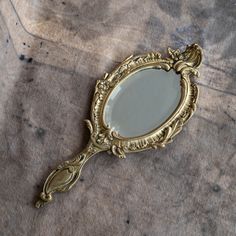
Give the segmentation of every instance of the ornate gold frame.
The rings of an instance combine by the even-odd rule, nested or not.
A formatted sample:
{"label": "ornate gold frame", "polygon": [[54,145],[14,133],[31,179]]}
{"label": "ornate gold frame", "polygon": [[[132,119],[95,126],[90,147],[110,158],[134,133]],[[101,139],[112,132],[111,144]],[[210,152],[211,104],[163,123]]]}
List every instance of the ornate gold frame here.
{"label": "ornate gold frame", "polygon": [[[74,159],[67,161],[58,167],[50,174],[46,180],[39,201],[35,204],[38,208],[51,201],[53,192],[63,192],[68,190],[75,184],[79,177],[83,166],[90,157],[99,152],[103,151],[107,151],[112,153],[119,158],[124,158],[126,153],[142,151],[151,148],[166,147],[164,146],[172,141],[173,137],[181,131],[183,125],[189,120],[196,108],[196,103],[198,95],[198,89],[195,83],[190,80],[192,76],[199,76],[198,68],[202,60],[202,49],[196,44],[192,44],[191,46],[187,46],[185,51],[181,53],[179,49],[175,50],[168,48],[169,57],[163,59],[160,53],[154,52],[143,55],[135,56],[131,56],[126,59],[110,74],[106,73],[102,79],[97,81],[91,109],[91,120],[85,120],[90,131],[90,140],[86,148],[80,154],[76,155]],[[106,102],[114,88],[122,81],[133,73],[147,68],[156,68],[168,71],[172,69],[181,76],[181,99],[176,109],[170,117],[159,127],[145,135],[132,138],[123,138],[117,133],[108,128],[103,118],[103,113]]]}

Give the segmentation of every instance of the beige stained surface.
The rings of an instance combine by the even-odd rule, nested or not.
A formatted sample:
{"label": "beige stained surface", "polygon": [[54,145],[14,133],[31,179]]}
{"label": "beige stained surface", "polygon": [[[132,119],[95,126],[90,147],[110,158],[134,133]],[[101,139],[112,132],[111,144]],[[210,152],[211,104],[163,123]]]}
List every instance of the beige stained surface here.
{"label": "beige stained surface", "polygon": [[[34,235],[119,236],[157,236],[232,236],[236,235],[236,61],[236,0],[179,1],[159,0],[116,1],[112,0],[89,1],[66,0],[62,1],[50,0],[0,0],[0,187],[0,235],[9,236]],[[90,105],[95,82],[112,69],[127,56],[152,51],[159,51],[165,54],[167,46],[184,49],[185,45],[195,42],[203,47],[204,59],[200,69],[201,77],[197,82],[200,89],[198,109],[193,117],[174,141],[166,149],[149,151],[128,155],[127,159],[122,160],[104,153],[99,154],[90,160],[83,169],[82,178],[70,192],[55,195],[55,202],[39,210],[33,206],[36,197],[41,190],[43,182],[51,169],[84,147],[88,139],[89,133],[83,120],[89,117]]]}

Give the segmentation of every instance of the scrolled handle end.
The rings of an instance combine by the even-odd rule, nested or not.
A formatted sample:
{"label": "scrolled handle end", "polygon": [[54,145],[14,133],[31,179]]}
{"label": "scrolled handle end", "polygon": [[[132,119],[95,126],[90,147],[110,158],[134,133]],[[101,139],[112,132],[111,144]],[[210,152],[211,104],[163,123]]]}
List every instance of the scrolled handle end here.
{"label": "scrolled handle end", "polygon": [[40,196],[39,200],[35,203],[35,207],[37,208],[41,208],[42,207],[46,204],[52,201],[52,199],[53,199],[51,194],[46,195],[43,191],[40,195]]}
{"label": "scrolled handle end", "polygon": [[35,203],[35,207],[39,209],[40,208],[44,206],[47,202],[44,201],[40,199]]}

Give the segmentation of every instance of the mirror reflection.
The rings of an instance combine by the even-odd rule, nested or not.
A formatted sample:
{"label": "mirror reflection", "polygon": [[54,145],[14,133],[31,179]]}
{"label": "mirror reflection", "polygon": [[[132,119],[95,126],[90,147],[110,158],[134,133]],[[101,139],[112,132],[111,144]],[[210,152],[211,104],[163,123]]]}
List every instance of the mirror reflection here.
{"label": "mirror reflection", "polygon": [[115,131],[125,138],[141,136],[155,129],[165,122],[168,118],[175,110],[179,103],[181,97],[180,76],[173,71],[165,72],[167,71],[151,68],[136,72],[128,77],[119,84],[115,88],[110,95],[104,109],[104,120],[108,127]]}

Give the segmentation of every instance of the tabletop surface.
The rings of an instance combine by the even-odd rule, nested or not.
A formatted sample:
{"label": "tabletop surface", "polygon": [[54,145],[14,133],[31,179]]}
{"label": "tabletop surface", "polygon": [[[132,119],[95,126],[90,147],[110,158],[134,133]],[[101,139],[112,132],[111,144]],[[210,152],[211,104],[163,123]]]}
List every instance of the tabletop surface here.
{"label": "tabletop surface", "polygon": [[[57,1],[53,0],[0,0],[0,189],[0,235],[8,236],[35,235],[122,236],[126,235],[135,236],[206,236],[234,236],[236,232],[236,58],[236,0],[173,1],[169,0],[128,1],[102,0],[98,1],[72,0]],[[197,43],[202,46],[204,55],[203,62],[200,69],[201,77],[196,80],[200,91],[197,111],[175,140],[164,149],[147,151],[128,155],[126,159],[122,160],[104,153],[98,154],[88,162],[83,170],[81,179],[70,192],[56,195],[54,202],[39,210],[34,207],[34,203],[42,188],[43,182],[52,169],[78,151],[82,150],[89,138],[89,131],[85,126],[84,119],[89,118],[90,106],[96,80],[101,78],[105,72],[109,72],[129,55],[155,51],[166,54],[166,47],[185,49],[186,44]]]}

